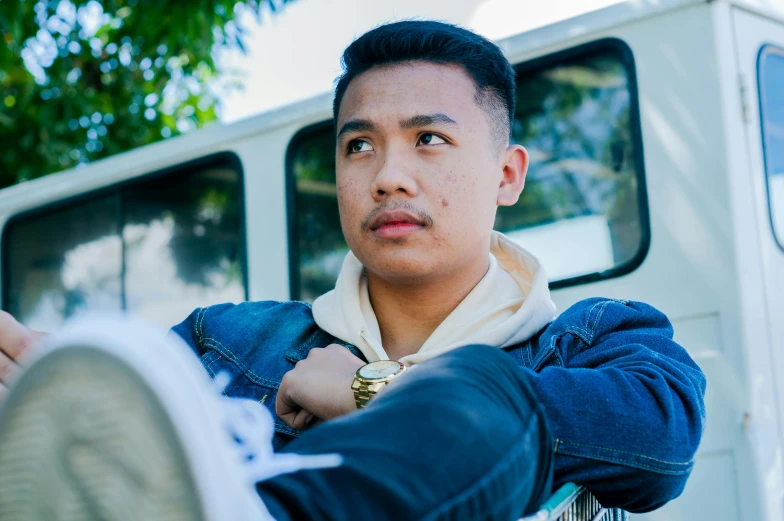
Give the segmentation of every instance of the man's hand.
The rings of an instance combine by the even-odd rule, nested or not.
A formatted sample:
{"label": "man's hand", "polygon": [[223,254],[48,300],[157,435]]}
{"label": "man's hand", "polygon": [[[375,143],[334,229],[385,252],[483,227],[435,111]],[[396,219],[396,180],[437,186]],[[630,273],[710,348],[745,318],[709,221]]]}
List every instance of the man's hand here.
{"label": "man's hand", "polygon": [[21,368],[20,362],[40,339],[46,336],[46,334],[32,330],[22,325],[6,312],[0,310],[0,400],[5,395],[9,382],[17,375]]}
{"label": "man's hand", "polygon": [[303,429],[314,424],[314,418],[320,420],[328,420],[356,410],[355,402],[351,385],[357,369],[365,363],[343,346],[332,344],[324,348],[313,348],[308,354],[307,358],[297,363],[294,369],[285,374],[281,383],[276,401],[276,413],[289,426],[296,429]]}

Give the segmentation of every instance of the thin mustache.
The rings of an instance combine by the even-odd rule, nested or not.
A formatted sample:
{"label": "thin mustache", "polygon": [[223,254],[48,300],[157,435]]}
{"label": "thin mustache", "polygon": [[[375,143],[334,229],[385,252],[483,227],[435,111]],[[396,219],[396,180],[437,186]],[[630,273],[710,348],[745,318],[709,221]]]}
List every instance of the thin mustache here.
{"label": "thin mustache", "polygon": [[393,211],[402,210],[415,215],[424,223],[424,228],[432,228],[434,224],[433,218],[423,210],[417,208],[409,203],[403,202],[390,204],[383,204],[377,207],[365,218],[361,224],[361,230],[364,230],[368,228],[371,221],[380,213],[386,211]]}

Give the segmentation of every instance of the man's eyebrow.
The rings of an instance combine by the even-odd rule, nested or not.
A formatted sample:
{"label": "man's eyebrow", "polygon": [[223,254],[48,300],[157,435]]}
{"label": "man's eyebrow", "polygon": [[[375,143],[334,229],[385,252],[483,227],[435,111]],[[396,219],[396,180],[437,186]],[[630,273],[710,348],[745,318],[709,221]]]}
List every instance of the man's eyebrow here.
{"label": "man's eyebrow", "polygon": [[453,126],[458,126],[457,122],[448,116],[442,113],[434,113],[436,114],[418,115],[400,121],[400,127],[403,129],[409,129],[439,124]]}
{"label": "man's eyebrow", "polygon": [[337,135],[336,139],[338,140],[345,134],[351,132],[376,132],[377,128],[371,121],[363,119],[357,119],[353,120],[350,120],[343,125]]}

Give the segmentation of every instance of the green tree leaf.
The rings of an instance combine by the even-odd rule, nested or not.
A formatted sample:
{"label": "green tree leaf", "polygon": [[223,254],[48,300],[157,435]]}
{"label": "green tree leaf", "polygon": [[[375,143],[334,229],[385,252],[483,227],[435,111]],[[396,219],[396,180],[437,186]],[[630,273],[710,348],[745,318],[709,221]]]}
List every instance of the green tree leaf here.
{"label": "green tree leaf", "polygon": [[220,93],[233,87],[233,81],[219,76],[212,54],[217,46],[234,46],[244,51],[243,32],[234,17],[238,4],[259,14],[262,8],[276,14],[280,5],[291,0],[215,0],[0,0],[0,140],[4,145],[4,153],[0,155],[0,188],[92,161],[199,128],[216,119]]}

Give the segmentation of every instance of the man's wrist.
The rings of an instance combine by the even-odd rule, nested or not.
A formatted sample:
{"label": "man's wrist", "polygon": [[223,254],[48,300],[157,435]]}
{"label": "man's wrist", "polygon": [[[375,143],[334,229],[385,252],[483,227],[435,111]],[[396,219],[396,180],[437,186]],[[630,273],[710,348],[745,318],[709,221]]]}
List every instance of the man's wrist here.
{"label": "man's wrist", "polygon": [[353,380],[351,387],[354,397],[354,402],[357,409],[364,408],[373,397],[387,386],[391,382],[402,374],[407,368],[403,363],[393,360],[379,360],[379,361],[368,363],[358,369]]}
{"label": "man's wrist", "polygon": [[343,396],[342,402],[345,413],[356,411],[358,409],[355,398],[355,393],[353,387],[356,378],[352,378],[348,385],[344,387],[347,391]]}

